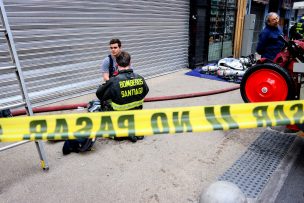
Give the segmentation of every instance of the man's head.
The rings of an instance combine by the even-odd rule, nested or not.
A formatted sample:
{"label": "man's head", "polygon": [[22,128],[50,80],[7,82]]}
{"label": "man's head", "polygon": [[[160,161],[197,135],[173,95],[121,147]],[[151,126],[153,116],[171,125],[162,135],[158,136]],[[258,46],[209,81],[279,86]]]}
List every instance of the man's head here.
{"label": "man's head", "polygon": [[116,63],[117,61],[118,68],[123,69],[129,68],[130,64],[131,58],[130,54],[128,52],[122,51],[116,58]]}
{"label": "man's head", "polygon": [[279,24],[279,18],[278,14],[274,12],[270,12],[266,17],[265,21],[267,25],[273,27],[277,27]]}
{"label": "man's head", "polygon": [[110,47],[111,53],[114,57],[116,57],[120,54],[121,50],[121,41],[118,39],[111,39],[109,43]]}

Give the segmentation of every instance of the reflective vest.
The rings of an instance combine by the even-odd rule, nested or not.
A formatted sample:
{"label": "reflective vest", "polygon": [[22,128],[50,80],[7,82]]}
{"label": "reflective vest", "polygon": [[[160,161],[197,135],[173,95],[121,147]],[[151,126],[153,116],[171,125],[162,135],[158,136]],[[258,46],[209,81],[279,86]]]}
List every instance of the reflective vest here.
{"label": "reflective vest", "polygon": [[299,33],[304,37],[304,27],[303,29],[304,25],[304,24],[299,22],[300,23],[296,23],[296,31]]}

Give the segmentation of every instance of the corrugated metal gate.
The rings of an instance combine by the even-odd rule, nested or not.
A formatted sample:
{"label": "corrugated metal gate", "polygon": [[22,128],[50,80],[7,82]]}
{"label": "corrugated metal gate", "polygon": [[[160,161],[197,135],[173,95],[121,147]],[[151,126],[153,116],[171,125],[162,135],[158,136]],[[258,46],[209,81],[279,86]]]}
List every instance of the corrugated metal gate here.
{"label": "corrugated metal gate", "polygon": [[[120,38],[123,44],[123,49],[131,53],[132,57],[132,63],[138,73],[147,78],[174,71],[186,67],[188,62],[189,1],[185,0],[127,0],[88,0],[82,1],[78,0],[26,0],[5,0],[4,2],[16,45],[17,50],[23,71],[30,98],[34,106],[46,104],[95,91],[97,86],[101,83],[100,65],[104,57],[108,56],[108,43],[111,38]],[[15,102],[21,99],[17,81],[14,74],[0,74],[0,105],[10,102]],[[0,66],[6,66],[9,59],[6,44],[1,36],[0,43]]]}

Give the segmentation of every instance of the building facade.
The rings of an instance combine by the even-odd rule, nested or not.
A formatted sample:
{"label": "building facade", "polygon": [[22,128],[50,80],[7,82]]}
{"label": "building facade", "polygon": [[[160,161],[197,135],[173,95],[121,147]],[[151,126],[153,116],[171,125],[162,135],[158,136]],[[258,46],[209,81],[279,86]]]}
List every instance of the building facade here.
{"label": "building facade", "polygon": [[[103,59],[109,54],[108,45],[111,38],[120,38],[123,44],[123,49],[131,53],[133,66],[137,72],[147,78],[153,77],[179,70],[186,67],[192,68],[227,57],[233,56],[236,21],[244,16],[237,16],[237,6],[242,0],[161,0],[146,1],[142,0],[106,0],[100,1],[92,0],[76,1],[58,0],[54,1],[38,0],[3,0],[14,38],[18,55],[24,74],[30,98],[34,107],[94,92],[98,86],[102,82],[100,68]],[[252,48],[254,53],[259,32],[263,29],[265,15],[271,11],[278,12],[281,17],[281,23],[284,29],[289,22],[292,1],[288,0],[247,0],[247,14],[255,14],[256,18]],[[0,104],[21,101],[20,91],[14,74],[0,74]],[[3,35],[0,39],[0,67],[10,65],[10,59]]]}
{"label": "building facade", "polygon": [[[155,0],[151,1],[135,0],[105,0],[101,1],[91,0],[78,1],[72,0],[4,0],[4,4],[11,27],[30,98],[34,107],[89,93],[93,93],[102,82],[100,67],[104,58],[109,54],[109,41],[113,38],[119,38],[123,44],[123,49],[131,53],[134,70],[146,78],[153,77],[188,67],[189,21],[189,0]],[[15,102],[21,100],[18,83],[14,74],[0,74],[0,104]],[[0,66],[7,66],[10,62],[8,50],[3,36],[1,35]]]}
{"label": "building facade", "polygon": [[236,0],[190,0],[190,33],[189,60],[189,64],[192,69],[199,65],[218,60],[224,57],[228,57],[233,55],[233,43],[235,26],[236,12],[236,8],[237,4]]}

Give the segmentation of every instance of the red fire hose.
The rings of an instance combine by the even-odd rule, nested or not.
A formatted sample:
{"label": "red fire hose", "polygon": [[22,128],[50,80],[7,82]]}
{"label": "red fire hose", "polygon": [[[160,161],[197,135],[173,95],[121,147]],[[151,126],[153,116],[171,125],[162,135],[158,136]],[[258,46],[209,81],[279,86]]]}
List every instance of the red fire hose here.
{"label": "red fire hose", "polygon": [[[182,99],[196,97],[205,96],[223,93],[235,90],[240,88],[240,86],[239,85],[228,88],[204,92],[194,93],[185,94],[168,96],[164,96],[147,98],[144,99],[144,102],[149,102],[162,101],[169,100]],[[55,111],[60,111],[65,110],[76,109],[80,107],[84,107],[83,108],[87,107],[87,103],[78,103],[80,104],[62,105],[58,106],[38,107],[33,108],[33,112],[36,113],[46,112]],[[13,116],[23,115],[27,112],[23,109],[19,110],[16,110],[12,111]]]}

